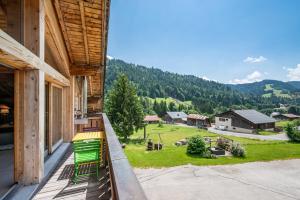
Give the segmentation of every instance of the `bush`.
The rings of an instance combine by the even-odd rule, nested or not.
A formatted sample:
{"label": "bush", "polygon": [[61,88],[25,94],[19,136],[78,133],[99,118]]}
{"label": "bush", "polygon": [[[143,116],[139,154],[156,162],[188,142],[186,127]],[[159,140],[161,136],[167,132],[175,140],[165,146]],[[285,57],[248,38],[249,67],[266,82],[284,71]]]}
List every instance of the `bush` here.
{"label": "bush", "polygon": [[294,126],[290,123],[289,122],[285,128],[285,132],[286,130],[287,135],[291,141],[296,142],[298,142],[299,144],[300,140],[300,133],[297,129],[297,127],[292,127]]}
{"label": "bush", "polygon": [[203,153],[202,157],[207,158],[213,159],[217,158],[216,155],[212,154],[211,151],[207,150]]}
{"label": "bush", "polygon": [[238,143],[233,143],[231,151],[232,155],[236,157],[245,157],[246,155],[245,149]]}
{"label": "bush", "polygon": [[187,153],[192,154],[198,154],[202,156],[203,156],[203,155],[206,150],[205,142],[203,138],[201,136],[197,135],[198,136],[194,136],[190,138],[188,138],[188,140]]}
{"label": "bush", "polygon": [[223,138],[218,138],[216,142],[216,146],[219,148],[223,149],[227,151],[231,151],[231,144],[232,146],[231,142],[232,143],[229,139]]}
{"label": "bush", "polygon": [[160,121],[159,120],[158,127],[162,128],[163,127],[163,123]]}

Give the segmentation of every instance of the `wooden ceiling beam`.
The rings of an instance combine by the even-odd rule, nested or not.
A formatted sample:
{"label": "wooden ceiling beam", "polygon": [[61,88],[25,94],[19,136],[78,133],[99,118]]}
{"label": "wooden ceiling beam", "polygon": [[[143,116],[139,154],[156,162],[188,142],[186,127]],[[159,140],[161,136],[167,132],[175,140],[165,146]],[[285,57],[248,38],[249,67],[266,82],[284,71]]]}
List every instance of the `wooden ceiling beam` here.
{"label": "wooden ceiling beam", "polygon": [[70,68],[70,71],[71,75],[86,76],[91,76],[96,75],[96,74],[101,72],[101,68],[99,67],[94,67],[78,66],[74,66]]}
{"label": "wooden ceiling beam", "polygon": [[50,49],[56,60],[56,63],[58,67],[63,74],[68,77],[70,76],[69,70],[70,62],[69,64],[69,59],[63,36],[61,32],[60,26],[58,20],[56,16],[56,13],[53,6],[52,1],[48,0],[46,1],[45,2],[45,11],[46,17],[45,15],[46,29],[46,39],[48,42]]}
{"label": "wooden ceiling beam", "polygon": [[88,42],[86,28],[85,20],[85,16],[84,5],[82,0],[79,0],[80,11],[81,17],[82,28],[84,41],[85,53],[86,59],[86,63],[88,64],[90,63],[89,54]]}
{"label": "wooden ceiling beam", "polygon": [[69,39],[67,33],[65,26],[64,18],[63,18],[61,10],[59,1],[58,0],[54,0],[54,4],[56,11],[59,23],[60,23],[62,32],[63,34],[65,43],[69,54],[68,54],[69,56],[69,60],[70,58],[71,63],[73,63],[72,53]]}

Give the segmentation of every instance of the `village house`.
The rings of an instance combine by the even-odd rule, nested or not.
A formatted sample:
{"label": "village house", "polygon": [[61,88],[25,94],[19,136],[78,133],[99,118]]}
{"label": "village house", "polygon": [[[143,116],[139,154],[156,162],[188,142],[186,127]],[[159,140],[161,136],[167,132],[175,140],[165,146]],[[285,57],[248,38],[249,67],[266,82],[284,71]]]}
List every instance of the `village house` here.
{"label": "village house", "polygon": [[209,117],[203,115],[197,114],[189,114],[187,117],[187,125],[201,127],[209,127],[211,126],[210,122]]}
{"label": "village house", "polygon": [[271,130],[273,131],[275,127],[275,122],[276,120],[270,117],[255,110],[231,110],[226,112],[216,115],[215,120],[215,126],[217,129],[246,133],[257,133],[257,130]]}
{"label": "village house", "polygon": [[291,120],[299,119],[300,117],[300,116],[293,114],[281,114],[279,113],[272,116],[272,117],[277,120],[279,121],[286,120],[293,121]]}
{"label": "village house", "polygon": [[183,112],[167,112],[165,116],[164,115],[164,120],[168,123],[173,123],[171,124],[178,123],[186,123],[187,119],[187,114]]}
{"label": "village house", "polygon": [[146,115],[144,118],[144,122],[149,124],[153,124],[158,123],[161,121],[161,117],[160,119],[157,115]]}

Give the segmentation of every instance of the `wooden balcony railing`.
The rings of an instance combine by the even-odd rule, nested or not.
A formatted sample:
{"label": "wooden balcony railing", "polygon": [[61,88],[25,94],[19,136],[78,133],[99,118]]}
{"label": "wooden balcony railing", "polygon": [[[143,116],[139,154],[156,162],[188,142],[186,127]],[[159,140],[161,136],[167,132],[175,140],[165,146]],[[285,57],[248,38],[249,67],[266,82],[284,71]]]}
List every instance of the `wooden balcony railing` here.
{"label": "wooden balcony railing", "polygon": [[105,153],[106,153],[105,157],[106,163],[109,167],[111,184],[111,191],[112,199],[121,200],[142,200],[147,199],[143,190],[136,176],[133,171],[125,154],[124,153],[120,143],[113,129],[109,120],[106,115],[107,114],[102,114],[104,130],[106,135],[106,149]]}

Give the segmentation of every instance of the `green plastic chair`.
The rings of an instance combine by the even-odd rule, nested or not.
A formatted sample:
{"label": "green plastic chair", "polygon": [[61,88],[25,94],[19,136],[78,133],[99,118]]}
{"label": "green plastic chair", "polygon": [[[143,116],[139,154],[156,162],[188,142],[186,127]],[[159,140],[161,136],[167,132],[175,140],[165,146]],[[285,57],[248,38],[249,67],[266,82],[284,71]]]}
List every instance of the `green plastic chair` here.
{"label": "green plastic chair", "polygon": [[[94,140],[87,140],[75,141],[73,142],[74,160],[74,167],[75,165],[73,181],[76,182],[79,175],[79,166],[83,164],[96,164],[96,174],[98,179],[99,177],[100,157],[100,140],[92,139]],[[93,174],[95,173],[86,173],[81,175],[79,176],[81,176]]]}

